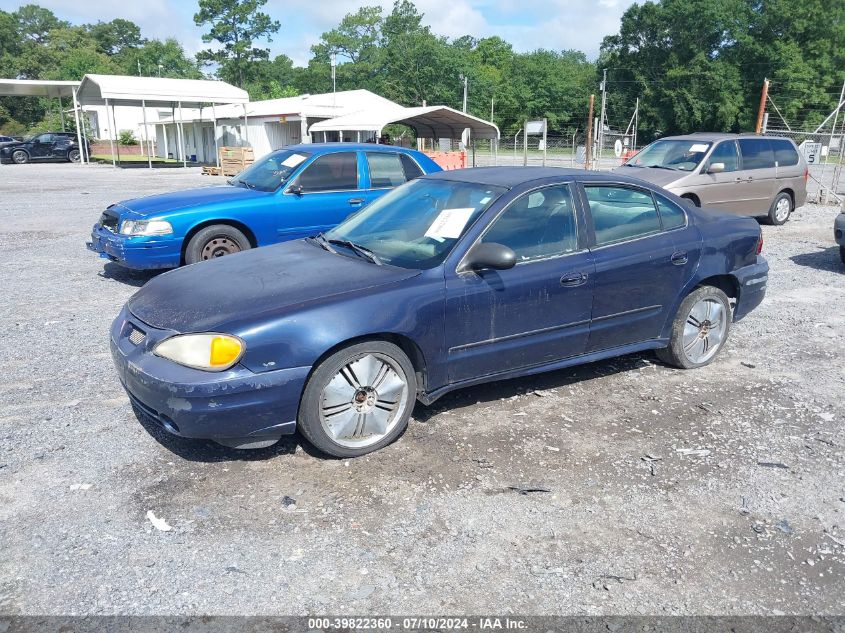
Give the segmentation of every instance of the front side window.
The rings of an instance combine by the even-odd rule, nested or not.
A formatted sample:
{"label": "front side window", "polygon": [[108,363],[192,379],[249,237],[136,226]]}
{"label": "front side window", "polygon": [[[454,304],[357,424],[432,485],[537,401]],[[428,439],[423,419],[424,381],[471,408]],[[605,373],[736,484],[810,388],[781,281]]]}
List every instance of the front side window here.
{"label": "front side window", "polygon": [[686,224],[686,214],[679,206],[667,198],[659,194],[654,194],[656,200],[662,224],[664,230],[669,230],[681,227]]}
{"label": "front side window", "polygon": [[656,141],[646,147],[625,163],[625,166],[659,168],[683,171],[692,171],[701,163],[712,144],[708,141],[700,141],[696,139],[667,139]]}
{"label": "front side window", "polygon": [[585,186],[586,193],[593,221],[597,246],[601,246],[657,233],[661,230],[661,224],[651,194],[637,189],[617,186]]}
{"label": "front side window", "polygon": [[402,162],[398,154],[382,152],[367,152],[365,155],[368,163],[370,174],[371,188],[375,189],[392,188],[404,183],[407,179]]}
{"label": "front side window", "polygon": [[742,167],[746,170],[754,169],[773,168],[775,159],[768,139],[741,139],[738,141],[742,158]]}
{"label": "front side window", "polygon": [[577,250],[577,237],[575,216],[569,186],[551,187],[525,194],[518,198],[498,217],[484,234],[481,241],[487,243],[498,243],[509,247],[516,253],[517,261],[527,261],[563,255]]}
{"label": "front side window", "polygon": [[339,152],[320,156],[303,171],[297,179],[297,183],[302,189],[303,193],[358,190],[358,178],[357,155],[353,152]]}
{"label": "front side window", "polygon": [[487,208],[507,190],[501,187],[433,178],[423,178],[406,183],[385,194],[325,234],[326,239],[352,242],[371,251],[384,263],[405,268],[418,269],[434,268],[443,261],[464,233]]}
{"label": "front side window", "polygon": [[724,163],[724,172],[730,172],[739,170],[739,159],[735,141],[734,140],[724,141],[718,144],[711,155],[708,161],[708,167],[716,163]]}

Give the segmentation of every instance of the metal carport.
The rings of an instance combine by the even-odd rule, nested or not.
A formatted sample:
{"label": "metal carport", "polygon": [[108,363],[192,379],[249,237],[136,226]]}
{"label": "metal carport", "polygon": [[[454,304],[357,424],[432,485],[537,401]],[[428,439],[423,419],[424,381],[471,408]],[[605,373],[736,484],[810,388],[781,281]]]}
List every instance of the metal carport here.
{"label": "metal carport", "polygon": [[[111,107],[112,119],[114,119],[114,105],[131,105],[140,106],[143,110],[145,136],[148,128],[146,113],[147,106],[160,107],[169,107],[173,113],[178,109],[179,115],[178,124],[180,153],[185,167],[187,162],[184,144],[184,132],[182,114],[182,107],[197,108],[211,103],[214,120],[215,132],[215,145],[217,141],[215,106],[223,104],[245,104],[250,100],[246,91],[221,81],[89,74],[84,76],[78,90],[78,100],[81,105],[105,105],[107,110]],[[112,161],[115,165],[114,146],[112,142]],[[148,152],[149,167],[152,168],[152,158]]]}

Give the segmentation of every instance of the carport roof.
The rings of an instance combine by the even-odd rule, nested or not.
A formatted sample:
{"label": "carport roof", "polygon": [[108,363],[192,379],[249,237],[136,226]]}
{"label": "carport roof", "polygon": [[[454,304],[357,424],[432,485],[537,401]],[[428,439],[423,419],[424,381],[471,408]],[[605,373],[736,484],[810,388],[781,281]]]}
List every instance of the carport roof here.
{"label": "carport roof", "polygon": [[139,105],[143,100],[147,106],[170,106],[180,103],[186,107],[194,107],[207,103],[229,104],[234,103],[246,103],[250,100],[246,91],[221,81],[89,74],[83,77],[78,94],[80,105],[103,105],[107,99],[113,105]]}
{"label": "carport roof", "polygon": [[315,123],[309,128],[309,133],[335,131],[374,131],[380,135],[385,126],[392,123],[402,123],[414,129],[419,137],[460,139],[464,128],[470,128],[473,138],[499,139],[499,128],[492,123],[445,106],[424,106],[412,107],[373,108]]}
{"label": "carport roof", "polygon": [[79,86],[80,82],[74,81],[34,80],[8,79],[0,79],[0,96],[21,96],[50,97],[55,98],[72,96],[74,88]]}

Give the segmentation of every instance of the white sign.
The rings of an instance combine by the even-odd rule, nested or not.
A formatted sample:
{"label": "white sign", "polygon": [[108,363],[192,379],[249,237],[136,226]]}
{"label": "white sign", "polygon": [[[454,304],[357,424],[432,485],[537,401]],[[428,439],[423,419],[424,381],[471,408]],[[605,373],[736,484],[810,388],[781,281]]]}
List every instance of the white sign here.
{"label": "white sign", "polygon": [[704,143],[700,143],[696,144],[690,145],[689,152],[705,152],[709,149],[709,145]]}
{"label": "white sign", "polygon": [[822,148],[822,144],[818,142],[808,141],[803,141],[799,146],[799,148],[802,152],[808,165],[817,164],[821,156]]}
{"label": "white sign", "polygon": [[298,165],[306,159],[306,156],[301,155],[297,154],[293,154],[281,162],[283,166],[292,168]]}
{"label": "white sign", "polygon": [[535,135],[544,134],[545,120],[536,120],[534,121],[527,121],[525,125],[525,133],[529,135]]}
{"label": "white sign", "polygon": [[456,239],[460,236],[470,217],[474,211],[474,208],[453,208],[442,210],[426,232],[424,236],[436,239]]}
{"label": "white sign", "polygon": [[576,149],[576,153],[575,160],[576,164],[581,165],[585,164],[586,156],[586,147],[580,144]]}
{"label": "white sign", "polygon": [[617,139],[614,144],[614,153],[617,158],[621,157],[623,150],[623,145],[621,140]]}

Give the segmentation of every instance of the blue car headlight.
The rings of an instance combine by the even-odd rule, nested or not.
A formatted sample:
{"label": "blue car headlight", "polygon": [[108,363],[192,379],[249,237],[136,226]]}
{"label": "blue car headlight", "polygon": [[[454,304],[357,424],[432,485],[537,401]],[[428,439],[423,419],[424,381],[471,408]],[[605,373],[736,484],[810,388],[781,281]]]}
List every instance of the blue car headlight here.
{"label": "blue car headlight", "polygon": [[158,219],[153,219],[149,220],[125,220],[121,223],[120,230],[120,234],[131,236],[141,236],[168,235],[173,233],[172,225],[166,221]]}
{"label": "blue car headlight", "polygon": [[185,366],[206,371],[223,371],[230,368],[240,360],[246,350],[246,344],[238,337],[221,333],[193,333],[172,336],[159,342],[153,350],[154,354]]}

